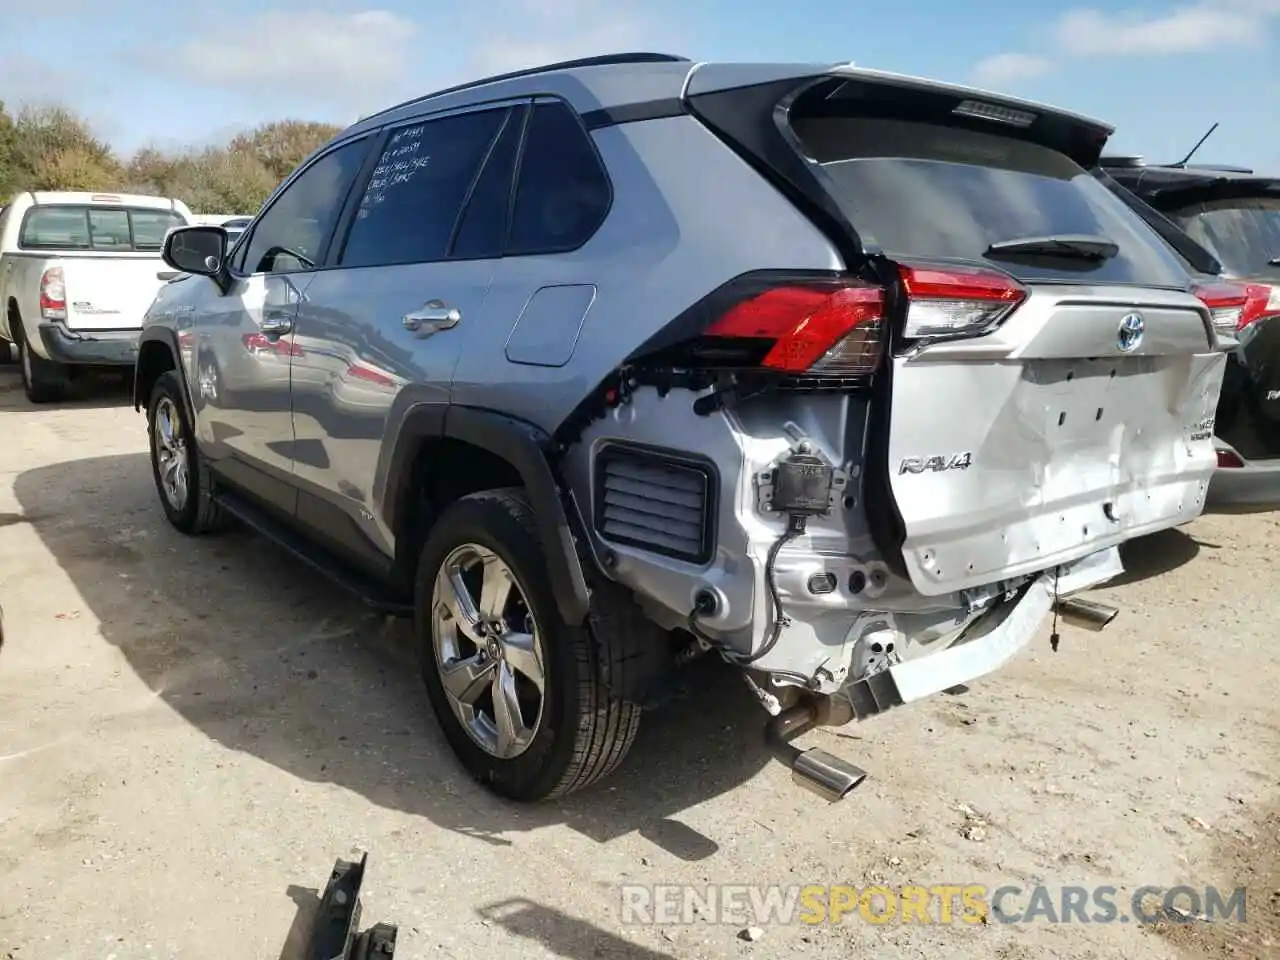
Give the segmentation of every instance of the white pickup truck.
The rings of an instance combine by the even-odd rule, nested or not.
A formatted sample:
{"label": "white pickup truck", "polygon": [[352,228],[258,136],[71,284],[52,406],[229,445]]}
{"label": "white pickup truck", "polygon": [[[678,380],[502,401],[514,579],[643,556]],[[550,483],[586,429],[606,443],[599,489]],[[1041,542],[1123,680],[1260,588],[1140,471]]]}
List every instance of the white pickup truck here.
{"label": "white pickup truck", "polygon": [[160,287],[177,275],[161,261],[162,242],[169,229],[191,223],[191,211],[179,200],[153,196],[70,192],[25,192],[14,197],[0,214],[0,303],[0,352],[9,353],[9,343],[16,345],[25,393],[34,404],[59,400],[76,371],[87,366],[133,366],[142,319]]}

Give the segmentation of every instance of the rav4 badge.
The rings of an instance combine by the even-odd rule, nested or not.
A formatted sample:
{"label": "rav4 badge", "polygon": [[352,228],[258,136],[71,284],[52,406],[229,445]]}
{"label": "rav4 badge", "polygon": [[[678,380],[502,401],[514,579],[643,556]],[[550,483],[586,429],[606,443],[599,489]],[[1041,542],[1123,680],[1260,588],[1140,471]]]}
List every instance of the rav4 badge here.
{"label": "rav4 badge", "polygon": [[927,457],[909,457],[902,460],[899,467],[899,475],[906,474],[920,474],[926,472],[940,472],[952,470],[966,470],[972,465],[972,455],[969,451],[957,454],[945,455],[938,455]]}

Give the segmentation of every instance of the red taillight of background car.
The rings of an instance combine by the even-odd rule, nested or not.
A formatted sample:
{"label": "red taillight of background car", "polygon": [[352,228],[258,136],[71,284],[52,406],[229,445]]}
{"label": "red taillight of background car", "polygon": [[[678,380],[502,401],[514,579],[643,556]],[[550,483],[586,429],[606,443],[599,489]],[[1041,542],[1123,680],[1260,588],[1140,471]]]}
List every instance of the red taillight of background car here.
{"label": "red taillight of background car", "polygon": [[1235,336],[1258,320],[1273,314],[1280,314],[1280,291],[1266,284],[1230,281],[1217,281],[1198,285],[1192,291],[1209,308],[1215,329],[1220,333],[1229,336]]}
{"label": "red taillight of background car", "polygon": [[55,320],[65,320],[67,316],[63,268],[54,266],[45,270],[41,276],[39,288],[39,310],[41,318],[48,321]]}

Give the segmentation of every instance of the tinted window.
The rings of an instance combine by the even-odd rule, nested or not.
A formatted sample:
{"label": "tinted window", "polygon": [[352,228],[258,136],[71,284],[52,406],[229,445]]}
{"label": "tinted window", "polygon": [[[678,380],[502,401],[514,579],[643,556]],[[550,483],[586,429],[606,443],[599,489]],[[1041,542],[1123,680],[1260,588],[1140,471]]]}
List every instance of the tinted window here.
{"label": "tinted window", "polygon": [[1280,198],[1261,198],[1212,201],[1178,213],[1173,216],[1192,238],[1212,252],[1230,272],[1244,276],[1279,276],[1280,262]]}
{"label": "tinted window", "polygon": [[240,256],[238,268],[247,273],[288,273],[312,269],[323,255],[323,245],[367,152],[368,140],[361,140],[340,147],[317,160],[285,189],[258,221]]}
{"label": "tinted window", "polygon": [[340,262],[349,267],[444,260],[460,212],[485,157],[508,111],[489,110],[450,116],[399,129],[392,134],[362,196]]}
{"label": "tinted window", "polygon": [[160,251],[167,229],[187,224],[179,213],[163,210],[74,205],[41,206],[29,210],[22,228],[19,244],[23,249],[51,249],[119,251]]}
{"label": "tinted window", "polygon": [[603,221],[611,200],[610,185],[588,134],[568,107],[558,102],[537,104],[531,117],[523,154],[507,254],[528,254],[573,249],[584,243]]}
{"label": "tinted window", "polygon": [[507,232],[513,178],[525,114],[523,108],[511,112],[474,186],[456,233],[450,255],[461,258],[478,258],[497,257],[502,255]]}
{"label": "tinted window", "polygon": [[1059,234],[1101,235],[1119,245],[1119,255],[1103,261],[1000,258],[994,265],[1027,279],[1130,283],[1183,288],[1187,275],[1175,256],[1139,217],[1092,176],[1062,153],[1028,142],[962,128],[888,119],[839,117],[795,120],[792,124],[812,157],[822,164],[834,187],[834,197],[867,244],[879,245],[889,256],[983,259],[990,244],[1000,241]]}

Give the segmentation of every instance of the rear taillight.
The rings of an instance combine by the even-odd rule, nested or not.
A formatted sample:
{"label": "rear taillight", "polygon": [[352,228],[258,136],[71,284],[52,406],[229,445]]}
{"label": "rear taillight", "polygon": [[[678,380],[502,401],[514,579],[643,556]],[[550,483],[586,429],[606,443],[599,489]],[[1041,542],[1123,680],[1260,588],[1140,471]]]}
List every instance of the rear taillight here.
{"label": "rear taillight", "polygon": [[1196,286],[1192,292],[1209,308],[1215,330],[1220,334],[1233,337],[1264,316],[1280,313],[1280,291],[1266,284],[1220,281]]}
{"label": "rear taillight", "polygon": [[735,304],[710,325],[703,334],[712,350],[716,341],[734,341],[757,345],[755,366],[785,374],[843,377],[865,376],[875,372],[883,350],[883,289],[851,281],[829,284],[779,285]]}
{"label": "rear taillight", "polygon": [[[886,289],[855,277],[810,276],[759,272],[738,278],[699,302],[628,359],[631,365],[679,370],[775,373],[806,389],[845,389],[865,381],[879,369],[888,345]],[[908,299],[904,335],[911,340],[977,336],[994,328],[1025,300],[1029,292],[1005,273],[985,268],[908,264],[897,267]]]}
{"label": "rear taillight", "polygon": [[1026,289],[1009,276],[998,271],[977,267],[950,266],[942,267],[903,264],[898,267],[909,305],[903,333],[907,339],[931,339],[978,336],[989,332],[1006,319],[1027,297]]}
{"label": "rear taillight", "polygon": [[41,318],[47,321],[54,320],[65,320],[67,315],[66,307],[64,275],[61,267],[51,267],[44,271],[41,277],[39,291],[39,307]]}
{"label": "rear taillight", "polygon": [[1220,468],[1243,468],[1245,465],[1241,458],[1233,451],[1227,449],[1219,448],[1216,450],[1217,460],[1217,466]]}

